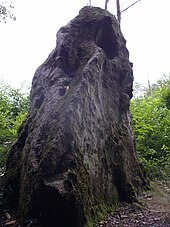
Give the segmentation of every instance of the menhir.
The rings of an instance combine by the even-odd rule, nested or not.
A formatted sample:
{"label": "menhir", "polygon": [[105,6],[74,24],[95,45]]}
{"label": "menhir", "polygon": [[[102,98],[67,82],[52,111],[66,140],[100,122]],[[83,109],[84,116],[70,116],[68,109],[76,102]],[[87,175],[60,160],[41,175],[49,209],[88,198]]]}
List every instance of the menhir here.
{"label": "menhir", "polygon": [[146,179],[138,161],[134,146],[134,139],[131,124],[129,109],[129,101],[132,96],[133,75],[125,40],[120,30],[118,22],[113,15],[106,11],[95,7],[84,7],[76,18],[72,20],[69,24],[58,31],[57,36],[56,47],[45,62],[37,69],[32,82],[30,110],[27,117],[21,127],[17,141],[11,148],[6,167],[6,177],[4,189],[4,195],[9,205],[17,210],[21,226],[25,226],[31,220],[35,221],[34,226],[55,227],[53,226],[74,227],[91,226],[110,210],[114,208],[119,201],[130,202],[136,200],[136,194],[146,185]]}

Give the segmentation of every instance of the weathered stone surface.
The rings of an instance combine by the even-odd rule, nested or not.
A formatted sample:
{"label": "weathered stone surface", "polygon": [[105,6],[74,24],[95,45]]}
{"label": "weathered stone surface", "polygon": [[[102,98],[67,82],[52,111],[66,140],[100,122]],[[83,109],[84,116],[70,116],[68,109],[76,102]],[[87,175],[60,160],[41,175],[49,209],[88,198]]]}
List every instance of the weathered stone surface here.
{"label": "weathered stone surface", "polygon": [[114,16],[102,9],[93,7],[84,7],[78,16],[66,26],[61,28],[57,34],[56,47],[45,62],[39,67],[34,75],[31,92],[31,103],[29,113],[20,130],[18,139],[11,149],[8,157],[4,195],[8,201],[9,205],[17,208],[22,225],[31,219],[38,221],[37,226],[67,226],[71,227],[92,226],[92,223],[115,206],[118,201],[132,201],[136,199],[136,194],[145,184],[145,178],[135,152],[133,135],[129,110],[129,101],[132,96],[133,75],[125,40]]}

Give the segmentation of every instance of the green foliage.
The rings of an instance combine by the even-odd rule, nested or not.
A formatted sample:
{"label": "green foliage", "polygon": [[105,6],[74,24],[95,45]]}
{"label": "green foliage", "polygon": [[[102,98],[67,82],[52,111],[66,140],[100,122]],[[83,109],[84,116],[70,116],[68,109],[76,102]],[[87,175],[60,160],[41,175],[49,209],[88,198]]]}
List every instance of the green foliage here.
{"label": "green foliage", "polygon": [[0,22],[2,22],[6,23],[8,17],[9,18],[15,20],[16,20],[16,18],[13,13],[14,7],[12,3],[12,1],[4,1],[0,0]]}
{"label": "green foliage", "polygon": [[16,138],[18,129],[21,124],[27,113],[29,102],[28,94],[23,93],[21,89],[16,89],[6,84],[2,81],[0,81],[0,168],[2,168],[5,164],[7,152],[9,148]]}
{"label": "green foliage", "polygon": [[163,177],[165,178],[170,177],[170,76],[165,76],[161,80],[157,81],[157,83],[153,85],[131,101],[132,124],[135,134],[137,151],[139,155],[141,161],[143,162],[146,169],[150,174],[151,177],[161,178]]}

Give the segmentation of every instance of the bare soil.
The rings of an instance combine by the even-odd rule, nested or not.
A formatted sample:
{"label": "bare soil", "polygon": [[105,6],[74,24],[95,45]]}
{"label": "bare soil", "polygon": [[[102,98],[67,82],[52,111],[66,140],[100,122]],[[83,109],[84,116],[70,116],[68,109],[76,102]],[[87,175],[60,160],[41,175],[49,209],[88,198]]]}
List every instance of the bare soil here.
{"label": "bare soil", "polygon": [[147,191],[143,195],[139,197],[139,203],[135,203],[130,205],[125,203],[120,204],[117,209],[114,213],[108,215],[105,220],[101,221],[98,225],[98,227],[154,227],[170,227],[170,182],[152,182],[151,185],[151,190]]}

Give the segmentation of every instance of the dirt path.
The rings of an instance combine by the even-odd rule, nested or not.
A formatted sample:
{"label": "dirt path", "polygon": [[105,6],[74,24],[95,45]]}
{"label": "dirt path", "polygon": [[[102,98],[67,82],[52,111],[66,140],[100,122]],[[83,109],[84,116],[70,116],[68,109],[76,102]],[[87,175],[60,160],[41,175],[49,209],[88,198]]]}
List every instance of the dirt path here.
{"label": "dirt path", "polygon": [[151,183],[151,188],[152,190],[147,192],[140,197],[139,201],[141,205],[137,204],[130,205],[125,203],[121,204],[120,205],[117,209],[115,213],[108,215],[105,220],[100,222],[98,226],[99,227],[154,227],[170,227],[170,181],[169,183],[165,182],[153,182],[155,183]]}
{"label": "dirt path", "polygon": [[[124,203],[120,204],[116,211],[116,212],[108,215],[105,220],[101,221],[96,227],[170,227],[170,183],[164,182],[155,182],[151,184],[151,190],[144,193],[139,199],[139,204],[135,203],[136,204],[131,205]],[[20,226],[11,211],[9,212],[4,212],[0,214],[0,226],[18,227]],[[28,226],[33,227],[35,226],[30,223]]]}

